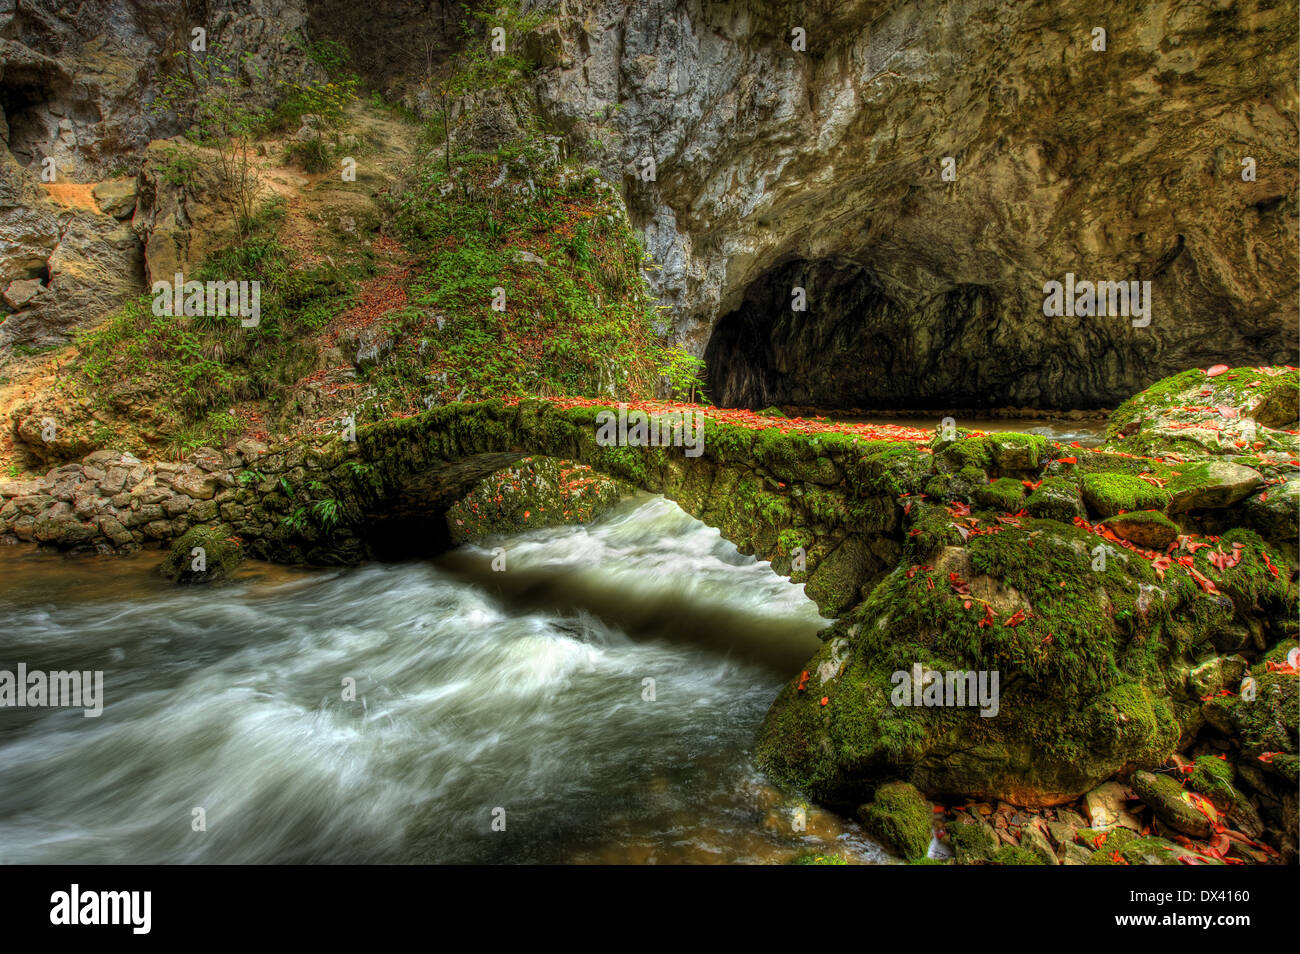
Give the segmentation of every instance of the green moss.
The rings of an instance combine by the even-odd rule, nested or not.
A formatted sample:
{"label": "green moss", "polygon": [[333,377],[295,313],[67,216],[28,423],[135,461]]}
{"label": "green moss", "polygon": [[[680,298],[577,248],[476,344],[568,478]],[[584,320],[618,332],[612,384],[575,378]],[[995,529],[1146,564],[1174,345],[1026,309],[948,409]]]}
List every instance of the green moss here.
{"label": "green moss", "polygon": [[957,862],[961,864],[973,864],[989,861],[998,850],[1001,844],[997,835],[989,825],[981,821],[970,822],[959,819],[956,822],[947,826],[947,833],[952,844]]}
{"label": "green moss", "polygon": [[996,865],[1042,865],[1046,862],[1037,854],[1027,849],[1018,846],[1004,845],[993,856],[989,863]]}
{"label": "green moss", "polygon": [[1164,510],[1170,496],[1163,489],[1136,477],[1121,474],[1105,473],[1085,474],[1080,482],[1083,498],[1092,512],[1107,517],[1124,512],[1151,510]]}
{"label": "green moss", "polygon": [[1232,765],[1225,760],[1214,756],[1204,755],[1195,760],[1192,773],[1188,777],[1188,785],[1191,789],[1207,796],[1218,806],[1228,807],[1236,804],[1242,798],[1233,785],[1233,781],[1235,773]]}
{"label": "green moss", "polygon": [[788,863],[792,865],[847,865],[849,861],[839,854],[806,853],[798,856]]}
{"label": "green moss", "polygon": [[1020,511],[1025,489],[1022,481],[1005,477],[1001,477],[974,492],[974,500],[981,505],[1003,513],[1015,513]]}
{"label": "green moss", "polygon": [[1076,834],[1076,842],[1088,848],[1108,854],[1122,848],[1138,836],[1129,828],[1117,827],[1109,829],[1080,829]]}
{"label": "green moss", "polygon": [[242,560],[242,553],[238,541],[232,538],[230,528],[218,525],[193,527],[175,541],[160,568],[162,575],[174,582],[199,583],[213,582],[226,576],[237,567]]}
{"label": "green moss", "polygon": [[1030,493],[1024,504],[1024,509],[1031,515],[1038,518],[1068,522],[1077,516],[1083,516],[1085,512],[1076,483],[1063,477],[1048,477],[1043,480],[1039,486]]}
{"label": "green moss", "polygon": [[1142,510],[1106,518],[1101,521],[1101,525],[1110,529],[1119,537],[1140,546],[1162,551],[1182,533],[1181,528],[1161,512],[1153,510]]}
{"label": "green moss", "polygon": [[930,805],[912,785],[906,783],[892,782],[879,786],[872,802],[859,808],[859,816],[867,831],[893,851],[909,861],[927,856],[932,834]]}
{"label": "green moss", "polygon": [[[431,152],[413,174],[410,189],[394,201],[396,230],[427,263],[410,285],[410,306],[392,313],[387,329],[394,347],[383,363],[366,372],[365,383],[375,396],[363,414],[369,420],[420,407],[426,397],[441,402],[508,394],[587,395],[607,393],[627,397],[652,396],[661,372],[671,361],[643,272],[644,251],[615,191],[602,183],[595,172],[557,160],[549,142],[539,136],[504,145],[494,155],[453,154],[449,167],[441,149]],[[503,189],[493,185],[503,175],[508,183],[530,182],[530,189],[501,202],[494,198]]]}

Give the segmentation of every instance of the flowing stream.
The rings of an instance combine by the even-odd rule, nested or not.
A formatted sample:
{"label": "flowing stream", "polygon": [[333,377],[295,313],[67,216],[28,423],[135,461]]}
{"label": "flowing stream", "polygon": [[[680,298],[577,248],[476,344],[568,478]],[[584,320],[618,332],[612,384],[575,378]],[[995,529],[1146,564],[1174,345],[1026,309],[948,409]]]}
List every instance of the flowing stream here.
{"label": "flowing stream", "polygon": [[[771,786],[753,764],[754,732],[779,688],[815,651],[823,621],[804,593],[662,498],[642,494],[624,502],[592,526],[533,531],[481,547],[462,547],[433,560],[328,571],[248,564],[227,584],[177,588],[154,574],[160,553],[85,558],[0,548],[0,669],[103,671],[103,715],[87,719],[79,708],[0,707],[0,863],[201,862],[607,862],[782,862],[808,851],[833,851],[864,864],[891,860],[854,823],[806,805],[804,830],[796,831],[797,800]],[[1097,442],[1088,425],[1001,421],[989,428],[1032,430],[1062,441]]]}
{"label": "flowing stream", "polygon": [[[538,530],[504,540],[506,570],[495,572],[492,547],[458,549],[435,560],[327,571],[248,565],[228,583],[206,588],[177,588],[156,577],[157,551],[129,557],[67,557],[15,549],[0,551],[0,669],[103,670],[105,705],[98,719],[71,708],[0,708],[0,863],[193,862],[780,862],[806,851],[836,851],[862,863],[890,860],[853,823],[808,807],[806,832],[793,830],[796,801],[773,788],[753,765],[753,735],[776,691],[815,651],[821,620],[805,594],[663,499],[639,494],[589,527]],[[355,700],[345,699],[344,679],[355,679]]]}

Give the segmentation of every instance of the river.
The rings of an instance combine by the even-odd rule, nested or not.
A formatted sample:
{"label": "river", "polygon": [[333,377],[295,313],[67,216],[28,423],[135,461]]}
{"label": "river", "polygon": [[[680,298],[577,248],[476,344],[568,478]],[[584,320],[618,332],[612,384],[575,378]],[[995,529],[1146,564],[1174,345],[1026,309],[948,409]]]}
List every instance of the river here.
{"label": "river", "polygon": [[[889,860],[851,821],[808,807],[806,831],[794,830],[796,801],[772,788],[752,763],[753,734],[775,693],[815,650],[822,621],[804,593],[662,498],[638,494],[589,527],[536,530],[505,540],[506,571],[492,571],[493,551],[469,546],[426,561],[322,571],[247,564],[232,581],[207,588],[174,587],[154,575],[158,551],[127,557],[70,557],[16,548],[0,549],[0,668],[103,670],[105,705],[100,718],[86,718],[81,709],[0,708],[0,863],[198,862],[440,862],[635,863],[782,862],[806,851],[836,851],[866,864]],[[344,679],[355,679],[355,700],[345,699]]]}

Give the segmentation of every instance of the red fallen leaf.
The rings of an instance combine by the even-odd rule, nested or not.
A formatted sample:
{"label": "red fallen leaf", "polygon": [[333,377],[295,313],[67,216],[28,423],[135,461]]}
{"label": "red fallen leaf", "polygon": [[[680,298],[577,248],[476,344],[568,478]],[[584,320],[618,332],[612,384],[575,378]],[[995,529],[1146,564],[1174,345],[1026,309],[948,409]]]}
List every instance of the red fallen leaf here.
{"label": "red fallen leaf", "polygon": [[934,582],[932,578],[927,577],[926,581],[928,590],[934,590]]}
{"label": "red fallen leaf", "polygon": [[913,503],[909,500],[904,506],[904,511],[905,515],[909,514]]}
{"label": "red fallen leaf", "polygon": [[1116,863],[1127,864],[1127,861],[1123,858],[1118,850],[1112,852],[1111,856],[1111,860]]}
{"label": "red fallen leaf", "polygon": [[1275,756],[1280,753],[1274,752],[1266,752],[1257,756],[1257,760],[1266,764],[1272,764]]}
{"label": "red fallen leaf", "polygon": [[1078,440],[1070,442],[1070,447],[1080,448],[1083,446]]}
{"label": "red fallen leaf", "polygon": [[1261,551],[1261,554],[1266,565],[1270,571],[1271,571],[1275,578],[1281,578],[1278,569],[1273,564],[1266,551]]}
{"label": "red fallen leaf", "polygon": [[970,609],[972,606],[972,600],[963,600],[963,609]]}
{"label": "red fallen leaf", "polygon": [[799,682],[797,686],[797,691],[801,692],[805,690],[809,677],[809,671],[804,669],[801,673]]}
{"label": "red fallen leaf", "polygon": [[1032,491],[1037,490],[1043,481],[1033,482],[1027,480],[1023,480],[1022,485]]}
{"label": "red fallen leaf", "polygon": [[919,528],[914,528],[909,532],[909,536],[915,536],[921,534],[923,531]]}
{"label": "red fallen leaf", "polygon": [[978,628],[982,628],[986,626],[993,626],[996,622],[996,618],[991,607],[986,604],[985,611],[985,616],[977,624]]}
{"label": "red fallen leaf", "polygon": [[1208,369],[1205,373],[1207,377],[1216,377],[1228,371],[1229,367],[1223,364],[1217,364]]}
{"label": "red fallen leaf", "polygon": [[1261,502],[1265,502],[1268,497],[1268,493],[1269,492],[1265,491],[1260,494],[1258,500]]}
{"label": "red fallen leaf", "polygon": [[1097,835],[1091,840],[1095,849],[1100,849],[1106,841],[1108,837],[1108,832],[1104,832]]}
{"label": "red fallen leaf", "polygon": [[826,697],[822,697],[820,701],[820,705],[824,707],[828,704],[830,698]]}
{"label": "red fallen leaf", "polygon": [[1014,628],[1024,622],[1026,618],[1026,616],[1023,610],[1017,610],[1013,615],[1003,622],[1003,626]]}
{"label": "red fallen leaf", "polygon": [[1049,632],[1045,638],[1041,640],[1041,644],[1050,644],[1053,638],[1053,634]]}
{"label": "red fallen leaf", "polygon": [[1077,457],[1072,456],[1057,459],[1055,463],[1062,464],[1077,464]]}

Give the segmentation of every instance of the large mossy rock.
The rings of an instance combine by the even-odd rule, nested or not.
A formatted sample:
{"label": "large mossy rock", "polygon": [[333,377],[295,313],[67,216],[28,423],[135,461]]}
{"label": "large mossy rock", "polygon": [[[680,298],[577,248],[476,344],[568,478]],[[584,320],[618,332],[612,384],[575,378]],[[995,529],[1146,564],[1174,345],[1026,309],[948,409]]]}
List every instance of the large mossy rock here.
{"label": "large mossy rock", "polygon": [[1251,467],[1260,461],[1280,461],[1294,457],[1298,439],[1287,431],[1297,431],[1297,413],[1300,409],[1300,373],[1291,368],[1237,367],[1211,375],[1206,370],[1192,369],[1162,380],[1124,402],[1110,417],[1107,434],[1109,448],[1149,457],[1173,454],[1177,458],[1216,456],[1232,458]]}
{"label": "large mossy rock", "polygon": [[188,583],[208,583],[227,577],[242,561],[243,555],[239,542],[230,536],[230,528],[222,526],[195,526],[175,540],[160,569],[162,575],[173,582]]}
{"label": "large mossy rock", "polygon": [[[805,667],[811,676],[802,690],[795,679],[779,694],[759,732],[758,758],[769,772],[822,801],[852,806],[883,779],[905,779],[929,796],[980,797],[1033,806],[1064,802],[1123,772],[1158,767],[1210,718],[1242,736],[1268,738],[1285,762],[1295,745],[1240,701],[1207,702],[1207,665],[1239,651],[1251,654],[1293,632],[1294,572],[1285,548],[1246,527],[1245,508],[1260,479],[1255,467],[1214,458],[1153,460],[1107,449],[997,454],[994,435],[936,443],[931,490],[948,491],[947,499],[908,503],[903,560],[827,631],[825,647]],[[906,705],[899,692],[918,663],[926,671],[998,674],[997,710],[985,716],[973,705]],[[1188,510],[1215,510],[1214,534],[1202,533],[1194,515],[1179,514],[1182,525],[1162,513],[1175,494],[1231,486],[1194,499]],[[996,477],[962,495],[953,482],[974,469]],[[1261,684],[1274,707],[1286,704],[1274,673],[1261,673]],[[1021,516],[1008,512],[1022,500],[1011,484],[1019,478],[1028,491]],[[1095,527],[1084,518],[1083,503],[1103,520]],[[1042,470],[1016,473],[1032,461]]]}

